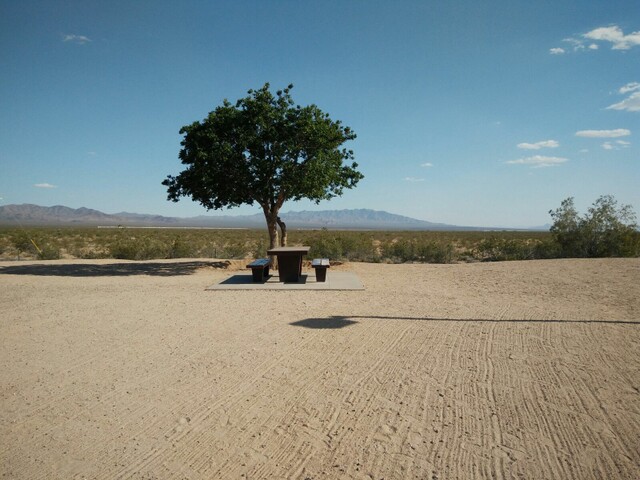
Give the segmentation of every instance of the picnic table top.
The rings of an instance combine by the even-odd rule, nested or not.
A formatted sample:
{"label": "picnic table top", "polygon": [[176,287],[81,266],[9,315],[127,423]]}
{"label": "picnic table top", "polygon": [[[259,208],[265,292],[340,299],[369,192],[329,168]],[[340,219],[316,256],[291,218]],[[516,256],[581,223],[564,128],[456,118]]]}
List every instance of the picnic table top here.
{"label": "picnic table top", "polygon": [[267,254],[271,255],[274,254],[288,254],[286,253],[294,254],[298,253],[299,254],[307,254],[311,247],[309,246],[295,246],[293,247],[276,247],[272,249],[267,250]]}

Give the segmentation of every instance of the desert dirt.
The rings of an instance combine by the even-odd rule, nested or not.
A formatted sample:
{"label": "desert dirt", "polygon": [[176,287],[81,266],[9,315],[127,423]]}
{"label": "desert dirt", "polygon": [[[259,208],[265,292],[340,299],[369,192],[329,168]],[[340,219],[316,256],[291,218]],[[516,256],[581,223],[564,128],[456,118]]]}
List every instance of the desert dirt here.
{"label": "desert dirt", "polygon": [[640,259],[599,259],[436,265],[345,264],[336,268],[357,273],[366,291],[204,291],[207,287],[243,270],[244,262],[200,260],[135,262],[99,261],[0,262],[0,477],[15,479],[227,479],[291,478],[310,479],[640,479]]}

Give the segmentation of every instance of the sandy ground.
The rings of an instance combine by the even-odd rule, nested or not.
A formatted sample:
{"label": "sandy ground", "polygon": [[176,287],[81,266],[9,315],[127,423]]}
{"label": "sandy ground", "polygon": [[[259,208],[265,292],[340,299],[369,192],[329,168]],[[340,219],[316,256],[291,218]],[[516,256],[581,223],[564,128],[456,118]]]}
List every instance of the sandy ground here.
{"label": "sandy ground", "polygon": [[244,265],[207,261],[120,263],[114,261],[0,262],[0,477],[22,479],[194,479],[321,478],[374,479],[640,479],[640,259],[605,259],[446,265],[392,265],[348,264],[338,268],[357,273],[367,290],[356,292],[296,291],[204,291]]}

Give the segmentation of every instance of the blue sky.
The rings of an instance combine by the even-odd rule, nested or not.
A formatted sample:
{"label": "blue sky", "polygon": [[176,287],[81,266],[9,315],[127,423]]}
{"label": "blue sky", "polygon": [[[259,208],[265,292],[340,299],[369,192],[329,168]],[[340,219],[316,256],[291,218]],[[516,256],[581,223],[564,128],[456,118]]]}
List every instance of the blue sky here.
{"label": "blue sky", "polygon": [[292,97],[298,104],[315,104],[356,131],[358,138],[349,144],[366,179],[342,197],[316,205],[308,202],[286,203],[282,210],[372,208],[426,220],[461,225],[527,227],[550,222],[548,211],[571,195],[582,212],[601,195],[611,194],[640,213],[640,14],[637,0],[469,1],[134,1],[0,1],[0,198],[0,205],[26,203],[94,208],[109,213],[124,211],[179,216],[207,214],[250,214],[260,212],[257,206],[209,212],[189,199],[169,203],[161,180],[180,171],[180,127],[203,118],[226,98],[233,101],[269,81],[274,90],[293,83]]}

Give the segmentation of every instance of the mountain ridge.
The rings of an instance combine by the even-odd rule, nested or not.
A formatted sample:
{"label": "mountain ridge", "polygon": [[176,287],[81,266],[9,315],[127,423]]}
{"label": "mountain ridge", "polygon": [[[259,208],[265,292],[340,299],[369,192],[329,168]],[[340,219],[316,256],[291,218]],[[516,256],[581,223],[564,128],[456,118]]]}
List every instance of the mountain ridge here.
{"label": "mountain ridge", "polygon": [[[31,204],[11,204],[0,207],[0,224],[5,225],[40,226],[104,226],[202,228],[265,228],[265,221],[262,214],[209,216],[205,215],[190,217],[166,217],[161,215],[124,212],[109,214],[97,210],[84,207],[76,209],[60,205],[48,207]],[[289,228],[310,229],[326,228],[339,229],[366,230],[499,230],[504,228],[467,227],[426,221],[378,210],[366,209],[345,209],[341,210],[305,211],[291,211],[281,213],[281,217]]]}

